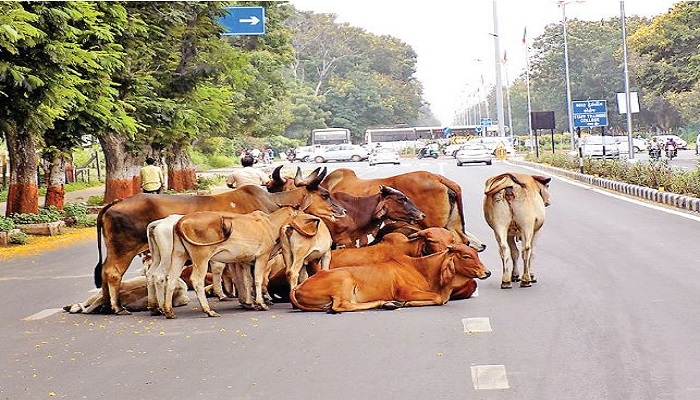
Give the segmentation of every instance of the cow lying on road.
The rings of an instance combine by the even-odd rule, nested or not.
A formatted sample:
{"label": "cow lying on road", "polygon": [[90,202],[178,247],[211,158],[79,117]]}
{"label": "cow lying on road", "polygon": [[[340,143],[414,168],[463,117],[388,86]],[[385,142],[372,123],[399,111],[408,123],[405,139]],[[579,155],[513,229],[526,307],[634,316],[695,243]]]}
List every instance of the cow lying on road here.
{"label": "cow lying on road", "polygon": [[485,279],[491,274],[480,261],[475,251],[464,244],[459,244],[442,252],[422,257],[398,256],[389,261],[353,267],[345,267],[320,271],[293,289],[290,296],[293,304],[304,311],[321,311],[338,312],[380,308],[394,309],[399,307],[410,306],[443,305],[448,301],[453,287],[473,278]]}
{"label": "cow lying on road", "polygon": [[520,280],[517,263],[519,255],[516,239],[521,242],[523,265],[523,273],[520,287],[528,287],[536,281],[532,267],[532,256],[538,232],[545,221],[545,207],[550,204],[548,188],[551,178],[542,176],[517,173],[505,173],[488,178],[485,184],[483,207],[485,219],[494,232],[494,236],[499,246],[499,253],[501,258],[503,271],[501,288],[507,289],[512,287],[512,282]]}

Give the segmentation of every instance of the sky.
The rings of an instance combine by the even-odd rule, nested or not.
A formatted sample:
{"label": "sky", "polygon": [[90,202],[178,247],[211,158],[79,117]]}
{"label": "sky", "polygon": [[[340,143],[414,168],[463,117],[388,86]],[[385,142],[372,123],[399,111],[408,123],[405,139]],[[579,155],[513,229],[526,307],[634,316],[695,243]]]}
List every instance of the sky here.
{"label": "sky", "polygon": [[[502,69],[501,80],[504,85],[525,71],[525,46],[522,42],[525,30],[528,42],[542,33],[546,25],[562,21],[562,9],[558,4],[565,1],[564,9],[567,19],[592,20],[608,19],[621,16],[620,0],[432,0],[424,3],[398,0],[290,0],[298,10],[335,14],[338,22],[345,22],[378,35],[391,35],[410,45],[418,55],[416,76],[423,86],[425,99],[438,119],[446,126],[451,124],[455,115],[477,96],[482,74],[486,87],[495,85],[496,54],[494,48],[494,33],[498,34],[501,57],[505,51],[508,60]],[[640,15],[649,17],[667,12],[677,0],[625,0],[625,16]],[[497,24],[494,28],[494,3]]]}

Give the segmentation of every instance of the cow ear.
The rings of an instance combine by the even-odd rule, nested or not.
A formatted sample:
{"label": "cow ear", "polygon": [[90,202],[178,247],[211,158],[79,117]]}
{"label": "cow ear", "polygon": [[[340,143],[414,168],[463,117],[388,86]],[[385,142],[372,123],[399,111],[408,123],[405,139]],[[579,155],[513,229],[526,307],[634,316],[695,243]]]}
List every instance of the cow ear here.
{"label": "cow ear", "polygon": [[307,215],[298,215],[293,218],[290,224],[295,230],[304,236],[309,237],[316,235],[321,221],[318,217]]}
{"label": "cow ear", "polygon": [[380,219],[384,217],[387,214],[385,201],[383,200],[379,201],[372,214],[374,219]]}
{"label": "cow ear", "polygon": [[441,286],[446,286],[450,283],[456,272],[454,261],[454,258],[450,256],[447,256],[441,267],[440,272],[440,282]]}
{"label": "cow ear", "polygon": [[533,179],[534,179],[544,185],[548,185],[550,182],[552,178],[538,175],[532,175]]}

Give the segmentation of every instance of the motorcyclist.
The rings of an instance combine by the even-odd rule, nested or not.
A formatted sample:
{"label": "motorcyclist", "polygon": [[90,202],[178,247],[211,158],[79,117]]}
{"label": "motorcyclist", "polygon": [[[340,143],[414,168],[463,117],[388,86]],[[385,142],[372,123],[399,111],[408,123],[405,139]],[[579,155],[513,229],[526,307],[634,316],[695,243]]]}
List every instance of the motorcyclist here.
{"label": "motorcyclist", "polygon": [[665,145],[665,149],[667,157],[672,159],[672,158],[676,157],[677,153],[677,145],[675,141],[672,137],[669,137],[666,142]]}
{"label": "motorcyclist", "polygon": [[651,142],[649,143],[649,147],[648,149],[650,158],[653,159],[657,159],[660,157],[661,151],[662,146],[660,141],[655,137],[653,137]]}

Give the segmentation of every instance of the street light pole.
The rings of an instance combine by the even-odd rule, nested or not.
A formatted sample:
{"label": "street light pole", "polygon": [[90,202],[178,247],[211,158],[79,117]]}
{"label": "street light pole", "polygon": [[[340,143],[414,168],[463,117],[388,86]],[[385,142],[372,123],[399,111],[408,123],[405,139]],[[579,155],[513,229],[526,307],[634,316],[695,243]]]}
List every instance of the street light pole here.
{"label": "street light pole", "polygon": [[563,0],[559,0],[559,5],[562,10],[562,18],[564,51],[565,73],[566,96],[567,106],[568,128],[570,134],[571,146],[571,150],[575,150],[574,129],[572,103],[569,68],[568,46],[567,35],[567,27],[566,12],[565,10],[567,2]]}
{"label": "street light pole", "polygon": [[500,41],[498,27],[498,23],[497,4],[496,0],[493,0],[493,26],[494,30],[493,34],[494,40],[495,62],[496,84],[495,92],[496,96],[496,101],[498,124],[498,136],[503,137],[505,136],[504,126],[505,122],[502,87],[501,70],[501,60]]}

